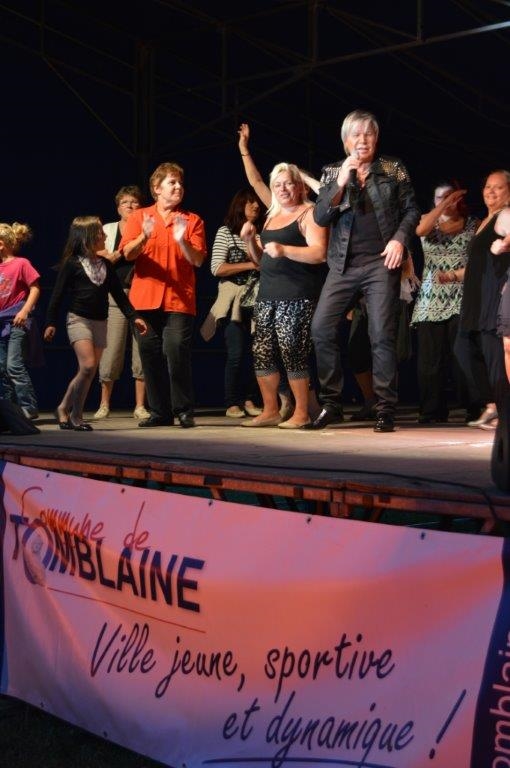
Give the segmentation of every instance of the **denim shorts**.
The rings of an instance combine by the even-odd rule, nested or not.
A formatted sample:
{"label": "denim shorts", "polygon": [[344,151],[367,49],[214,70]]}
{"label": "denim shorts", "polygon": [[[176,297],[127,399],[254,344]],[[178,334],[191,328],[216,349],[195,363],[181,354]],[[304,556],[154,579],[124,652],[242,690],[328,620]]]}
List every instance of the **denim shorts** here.
{"label": "denim shorts", "polygon": [[67,315],[66,326],[69,340],[71,344],[81,340],[90,340],[95,347],[104,349],[106,346],[107,320],[92,320],[69,312]]}

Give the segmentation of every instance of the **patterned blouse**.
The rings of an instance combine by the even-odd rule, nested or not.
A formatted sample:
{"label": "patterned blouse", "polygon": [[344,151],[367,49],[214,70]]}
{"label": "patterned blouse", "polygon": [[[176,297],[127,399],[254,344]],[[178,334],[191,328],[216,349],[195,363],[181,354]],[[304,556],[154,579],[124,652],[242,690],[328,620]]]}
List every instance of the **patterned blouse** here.
{"label": "patterned blouse", "polygon": [[468,217],[463,230],[455,234],[444,234],[437,228],[421,239],[424,256],[424,265],[421,285],[416,300],[411,321],[411,325],[422,322],[437,322],[446,320],[460,313],[463,284],[458,282],[441,284],[433,278],[437,270],[445,271],[457,270],[466,266],[467,258],[467,247],[469,242],[474,235],[479,221],[472,217]]}

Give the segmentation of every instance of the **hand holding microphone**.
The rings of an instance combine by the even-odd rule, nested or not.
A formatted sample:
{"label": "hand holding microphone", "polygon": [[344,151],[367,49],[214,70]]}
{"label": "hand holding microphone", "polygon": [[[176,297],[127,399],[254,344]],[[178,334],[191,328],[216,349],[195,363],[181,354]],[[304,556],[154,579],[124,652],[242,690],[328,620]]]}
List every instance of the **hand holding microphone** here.
{"label": "hand holding microphone", "polygon": [[357,176],[357,171],[355,168],[351,168],[349,172],[349,176],[347,184],[347,188],[349,192],[349,194],[354,191],[355,192],[359,192],[359,186]]}
{"label": "hand holding microphone", "polygon": [[[347,188],[350,190],[354,189],[359,190],[359,186],[357,176],[357,168],[351,167],[349,171],[349,175],[347,184]],[[356,159],[358,159],[356,150],[353,150],[352,156]]]}
{"label": "hand holding microphone", "polygon": [[357,171],[359,164],[357,154],[355,149],[352,153],[347,156],[341,167],[337,180],[338,186],[345,189],[357,183]]}
{"label": "hand holding microphone", "polygon": [[[350,205],[352,209],[356,208],[358,202],[361,189],[358,181],[357,174],[357,167],[351,167],[349,171],[348,181],[346,186]],[[353,150],[352,157],[357,160],[358,158],[356,150]]]}

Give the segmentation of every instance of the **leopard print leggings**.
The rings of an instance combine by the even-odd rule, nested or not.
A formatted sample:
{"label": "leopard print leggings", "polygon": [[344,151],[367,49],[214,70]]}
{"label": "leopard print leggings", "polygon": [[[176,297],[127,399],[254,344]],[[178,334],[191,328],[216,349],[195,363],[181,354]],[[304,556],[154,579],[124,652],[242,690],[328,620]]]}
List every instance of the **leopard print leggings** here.
{"label": "leopard print leggings", "polygon": [[282,362],[289,378],[309,378],[309,356],[312,348],[311,333],[311,322],[316,303],[310,299],[296,299],[294,300],[260,300],[256,303],[254,312],[255,330],[253,345],[253,352],[255,371],[258,377],[267,376],[279,371]]}

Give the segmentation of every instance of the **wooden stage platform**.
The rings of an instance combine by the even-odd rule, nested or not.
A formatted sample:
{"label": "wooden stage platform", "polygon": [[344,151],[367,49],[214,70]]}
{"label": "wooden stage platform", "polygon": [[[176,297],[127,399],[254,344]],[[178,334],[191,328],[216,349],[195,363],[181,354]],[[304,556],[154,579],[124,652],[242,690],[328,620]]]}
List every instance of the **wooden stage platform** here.
{"label": "wooden stage platform", "polygon": [[498,490],[491,478],[491,455],[494,433],[464,426],[462,414],[453,414],[448,424],[437,426],[418,426],[414,409],[400,408],[395,433],[375,434],[372,423],[347,421],[319,432],[245,428],[236,420],[225,417],[223,411],[196,413],[197,428],[185,430],[177,426],[143,430],[128,412],[115,412],[107,419],[92,423],[95,431],[88,433],[59,430],[52,414],[43,414],[36,423],[42,433],[28,436],[0,435],[0,457],[10,462],[101,479],[268,506],[308,513],[414,525],[433,525],[448,529],[507,535],[510,531],[510,495]]}

